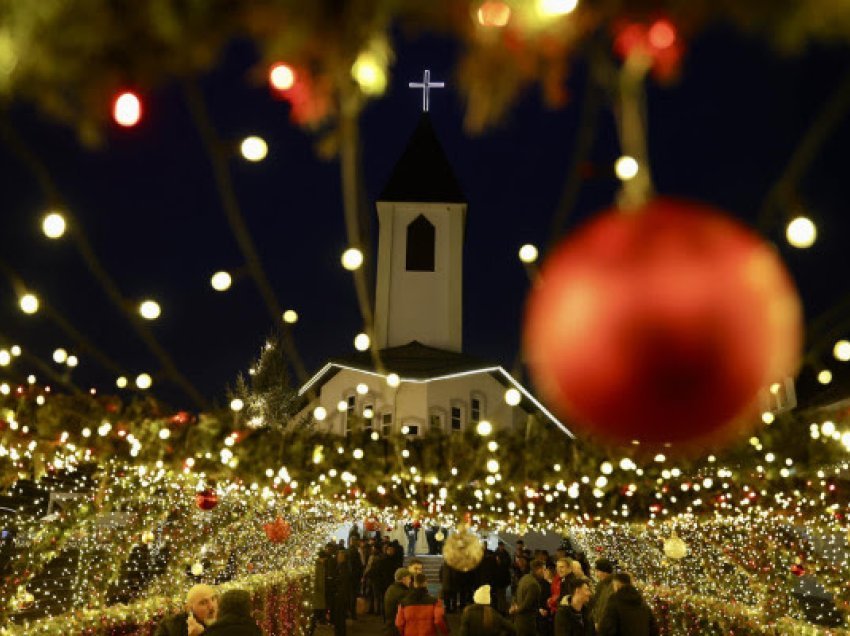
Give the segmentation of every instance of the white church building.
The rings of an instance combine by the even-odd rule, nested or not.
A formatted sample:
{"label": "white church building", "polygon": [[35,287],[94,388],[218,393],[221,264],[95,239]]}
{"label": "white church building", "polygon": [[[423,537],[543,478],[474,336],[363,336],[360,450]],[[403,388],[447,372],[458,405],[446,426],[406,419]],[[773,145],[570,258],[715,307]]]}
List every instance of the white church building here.
{"label": "white church building", "polygon": [[480,421],[490,422],[494,431],[507,428],[523,430],[532,422],[551,423],[572,437],[568,429],[500,365],[465,354],[462,349],[463,253],[467,202],[432,126],[428,112],[424,113],[377,203],[379,227],[374,339],[378,349],[379,366],[370,350],[330,360],[300,388],[299,394],[316,396],[303,412],[312,416],[318,428],[344,436],[350,434],[355,424],[379,435],[404,434],[415,438],[433,431],[450,434],[477,427]]}

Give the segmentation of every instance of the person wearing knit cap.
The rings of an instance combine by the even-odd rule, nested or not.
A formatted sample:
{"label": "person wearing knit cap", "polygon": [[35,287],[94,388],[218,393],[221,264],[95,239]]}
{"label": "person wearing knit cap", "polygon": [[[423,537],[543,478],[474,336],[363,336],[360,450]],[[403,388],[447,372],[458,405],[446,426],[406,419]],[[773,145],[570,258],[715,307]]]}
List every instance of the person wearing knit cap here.
{"label": "person wearing knit cap", "polygon": [[395,618],[398,610],[398,606],[402,599],[406,597],[410,590],[412,582],[413,574],[408,568],[403,567],[396,570],[394,576],[394,581],[387,589],[384,598],[385,615],[383,636],[398,636],[399,632],[395,625]]}
{"label": "person wearing knit cap", "polygon": [[589,606],[593,622],[597,630],[599,630],[606,608],[609,598],[613,592],[612,583],[613,582],[614,564],[609,560],[605,558],[601,558],[596,561],[595,568],[595,576],[597,583],[591,600]]}
{"label": "person wearing knit cap", "polygon": [[218,618],[214,624],[206,629],[204,636],[262,636],[262,632],[251,615],[252,606],[250,593],[244,590],[234,589],[224,593],[221,598]]}
{"label": "person wearing knit cap", "polygon": [[505,636],[517,634],[513,624],[505,618],[497,611],[491,607],[491,585],[483,585],[475,591],[473,598],[473,604],[466,607],[461,616],[461,623],[459,636]]}

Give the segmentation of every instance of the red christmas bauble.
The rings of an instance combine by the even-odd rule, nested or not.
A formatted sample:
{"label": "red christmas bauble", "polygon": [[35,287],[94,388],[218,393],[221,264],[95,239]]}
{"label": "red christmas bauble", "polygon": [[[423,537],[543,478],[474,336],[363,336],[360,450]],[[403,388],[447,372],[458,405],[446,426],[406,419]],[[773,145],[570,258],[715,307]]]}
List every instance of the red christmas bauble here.
{"label": "red christmas bauble", "polygon": [[672,443],[680,452],[706,444],[718,446],[756,426],[759,391],[796,371],[802,343],[802,309],[795,287],[775,250],[743,225],[707,205],[667,198],[655,198],[636,210],[611,209],[595,217],[562,243],[545,262],[527,304],[524,328],[525,352],[535,383],[545,400],[576,429],[606,442],[629,443],[636,439],[649,447]]}
{"label": "red christmas bauble", "polygon": [[218,505],[218,495],[215,489],[211,488],[207,488],[196,493],[195,498],[196,504],[199,509],[206,511],[212,510],[214,508]]}
{"label": "red christmas bauble", "polygon": [[805,569],[802,565],[798,564],[795,563],[795,564],[791,566],[790,571],[796,576],[801,576],[805,573]]}
{"label": "red christmas bauble", "polygon": [[273,543],[280,543],[288,539],[291,534],[291,525],[280,517],[277,517],[274,522],[264,524],[263,529],[268,539]]}
{"label": "red christmas bauble", "polygon": [[374,518],[368,518],[364,520],[364,532],[373,532],[379,530],[379,522]]}

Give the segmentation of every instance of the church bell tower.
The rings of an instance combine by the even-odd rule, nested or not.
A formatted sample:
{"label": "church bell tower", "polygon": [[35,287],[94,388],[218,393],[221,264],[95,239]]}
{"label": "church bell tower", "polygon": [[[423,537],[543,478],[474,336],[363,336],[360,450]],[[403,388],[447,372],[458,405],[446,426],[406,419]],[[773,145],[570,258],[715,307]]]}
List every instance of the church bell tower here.
{"label": "church bell tower", "polygon": [[462,351],[462,276],[464,231],[467,203],[436,135],[427,112],[423,112],[419,123],[377,203],[379,227],[375,320],[375,335],[380,349],[404,345],[414,341],[439,349],[458,352]]}

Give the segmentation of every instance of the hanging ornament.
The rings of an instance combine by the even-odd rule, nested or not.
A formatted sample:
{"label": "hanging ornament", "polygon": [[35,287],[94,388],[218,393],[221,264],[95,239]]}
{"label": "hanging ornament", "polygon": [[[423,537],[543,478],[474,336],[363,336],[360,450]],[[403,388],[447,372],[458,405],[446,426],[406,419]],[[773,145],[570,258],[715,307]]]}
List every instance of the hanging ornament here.
{"label": "hanging ornament", "polygon": [[377,519],[373,517],[371,517],[364,520],[364,532],[374,532],[380,529],[380,525]]}
{"label": "hanging ornament", "polygon": [[218,504],[218,492],[213,488],[205,488],[205,489],[196,493],[195,498],[196,504],[198,508],[204,511],[209,511],[215,508]]}
{"label": "hanging ornament", "polygon": [[289,523],[280,517],[277,517],[274,522],[264,524],[263,528],[266,535],[271,543],[281,543],[287,540],[291,534],[291,527]]}
{"label": "hanging ornament", "polygon": [[798,577],[805,575],[805,570],[804,566],[800,563],[794,563],[790,568],[791,573]]}
{"label": "hanging ornament", "polygon": [[677,76],[684,52],[684,48],[681,36],[675,24],[666,17],[660,17],[650,23],[638,22],[620,22],[614,28],[614,52],[623,59],[633,55],[644,55],[648,57],[654,77],[661,82],[672,80]]}
{"label": "hanging ornament", "polygon": [[664,541],[663,548],[663,552],[668,559],[679,560],[687,556],[688,551],[687,546],[683,540],[679,538],[674,530],[669,538]]}
{"label": "hanging ornament", "polygon": [[718,446],[756,427],[759,390],[796,372],[802,341],[802,310],[794,285],[774,249],[741,224],[707,205],[669,198],[656,198],[628,212],[613,208],[599,215],[561,243],[543,265],[540,279],[528,299],[524,328],[524,345],[531,372],[544,399],[578,430],[608,442],[626,444],[636,440],[646,445],[676,444],[667,454],[707,445]]}
{"label": "hanging ornament", "polygon": [[204,568],[203,564],[199,562],[192,563],[190,570],[192,575],[196,577],[200,577],[204,572]]}
{"label": "hanging ornament", "polygon": [[455,532],[446,539],[443,549],[444,562],[453,569],[463,572],[471,571],[479,564],[483,556],[483,548],[479,537],[470,532],[466,525],[460,524]]}
{"label": "hanging ornament", "polygon": [[154,541],[154,533],[148,529],[141,534],[141,542],[144,544],[149,544]]}

